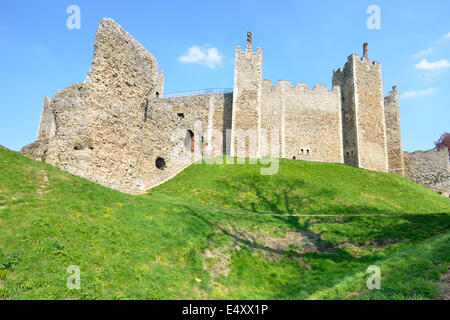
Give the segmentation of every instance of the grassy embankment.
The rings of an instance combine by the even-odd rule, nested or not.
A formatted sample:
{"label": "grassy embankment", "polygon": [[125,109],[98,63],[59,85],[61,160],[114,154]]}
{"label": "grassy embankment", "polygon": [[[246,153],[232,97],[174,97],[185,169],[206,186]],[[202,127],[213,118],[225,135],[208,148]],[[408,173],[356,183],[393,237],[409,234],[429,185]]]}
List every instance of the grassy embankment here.
{"label": "grassy embankment", "polygon": [[[426,299],[440,297],[435,283],[450,263],[450,200],[396,175],[372,172],[344,165],[281,160],[279,173],[272,176],[260,176],[260,165],[193,165],[168,182],[143,195],[132,196],[108,189],[43,163],[39,163],[0,147],[0,299],[264,299]],[[370,264],[381,267],[381,289],[371,291],[366,288],[367,268]],[[66,268],[75,264],[81,269],[81,290],[68,290]]]}

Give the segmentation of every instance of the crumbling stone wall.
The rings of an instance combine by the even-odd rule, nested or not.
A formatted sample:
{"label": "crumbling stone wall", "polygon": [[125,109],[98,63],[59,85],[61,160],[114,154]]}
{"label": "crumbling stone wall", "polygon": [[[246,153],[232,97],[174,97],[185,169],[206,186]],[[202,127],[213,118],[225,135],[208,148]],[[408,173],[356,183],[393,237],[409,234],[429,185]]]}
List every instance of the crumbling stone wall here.
{"label": "crumbling stone wall", "polygon": [[266,79],[263,86],[261,113],[261,128],[268,131],[280,130],[279,140],[272,142],[280,144],[281,157],[292,159],[343,163],[343,157],[340,88],[336,87],[329,91],[324,85],[316,85],[312,90],[304,83],[298,83],[292,87],[289,81],[281,81],[273,85]]}
{"label": "crumbling stone wall", "polygon": [[158,83],[162,83],[156,59],[138,42],[111,19],[103,19],[99,23],[95,37],[93,60],[86,79],[83,84],[73,85],[58,93],[52,98],[51,105],[55,121],[55,136],[49,142],[47,161],[63,169],[114,189],[135,193],[141,190],[139,169],[137,166],[142,149],[143,125],[143,115],[148,97],[155,95]]}
{"label": "crumbling stone wall", "polygon": [[406,177],[432,190],[442,192],[444,196],[449,196],[450,192],[450,167],[448,155],[448,149],[444,148],[439,151],[433,150],[409,152],[404,152],[404,160]]}
{"label": "crumbling stone wall", "polygon": [[47,139],[55,135],[55,123],[53,113],[51,109],[51,100],[49,97],[45,96],[43,100],[42,109],[37,133],[36,140],[40,140]]}
{"label": "crumbling stone wall", "polygon": [[401,134],[400,125],[399,104],[397,88],[395,85],[392,89],[384,99],[385,112],[386,130],[386,138],[387,144],[388,158],[389,172],[393,172],[401,175],[405,175],[404,168],[404,164],[402,146]]}

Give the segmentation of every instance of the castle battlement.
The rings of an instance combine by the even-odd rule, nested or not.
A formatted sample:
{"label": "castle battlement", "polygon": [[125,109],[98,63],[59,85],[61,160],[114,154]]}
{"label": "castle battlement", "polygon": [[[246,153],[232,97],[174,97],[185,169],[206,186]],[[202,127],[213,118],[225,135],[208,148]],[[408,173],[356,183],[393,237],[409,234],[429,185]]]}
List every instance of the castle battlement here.
{"label": "castle battlement", "polygon": [[309,87],[307,83],[303,82],[297,82],[294,84],[288,80],[279,80],[275,83],[268,79],[263,79],[263,90],[268,90],[272,91],[281,90],[291,90],[289,92],[295,93],[296,92],[302,92],[306,91],[315,92],[322,92],[326,91],[329,92],[333,92],[339,90],[338,88],[334,88],[330,89],[324,84],[317,84],[312,88]]}

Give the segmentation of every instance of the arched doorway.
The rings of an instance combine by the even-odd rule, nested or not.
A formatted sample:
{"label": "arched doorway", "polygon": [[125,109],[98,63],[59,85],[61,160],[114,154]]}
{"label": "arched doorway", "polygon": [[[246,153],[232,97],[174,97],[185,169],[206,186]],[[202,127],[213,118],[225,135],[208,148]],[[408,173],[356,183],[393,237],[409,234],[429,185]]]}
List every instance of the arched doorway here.
{"label": "arched doorway", "polygon": [[185,144],[186,151],[190,152],[194,152],[195,145],[195,141],[194,134],[192,130],[187,130],[186,136],[184,142],[184,146]]}

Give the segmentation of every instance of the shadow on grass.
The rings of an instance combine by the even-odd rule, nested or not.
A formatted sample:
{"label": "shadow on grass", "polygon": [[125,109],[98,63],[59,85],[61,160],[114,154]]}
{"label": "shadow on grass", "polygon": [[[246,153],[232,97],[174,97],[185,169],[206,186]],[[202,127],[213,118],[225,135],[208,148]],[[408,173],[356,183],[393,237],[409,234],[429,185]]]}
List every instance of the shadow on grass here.
{"label": "shadow on grass", "polygon": [[[352,214],[365,213],[378,214],[387,213],[373,206],[361,205],[344,205],[342,199],[338,199],[339,195],[337,189],[330,185],[326,187],[318,188],[316,185],[310,184],[299,178],[284,179],[279,176],[262,176],[258,174],[246,174],[235,177],[233,180],[215,180],[216,188],[220,190],[226,190],[223,195],[221,201],[223,203],[242,210],[260,213],[303,214],[308,213],[315,214],[319,213],[328,214],[336,214],[343,213]],[[230,192],[235,197],[230,197]]]}

